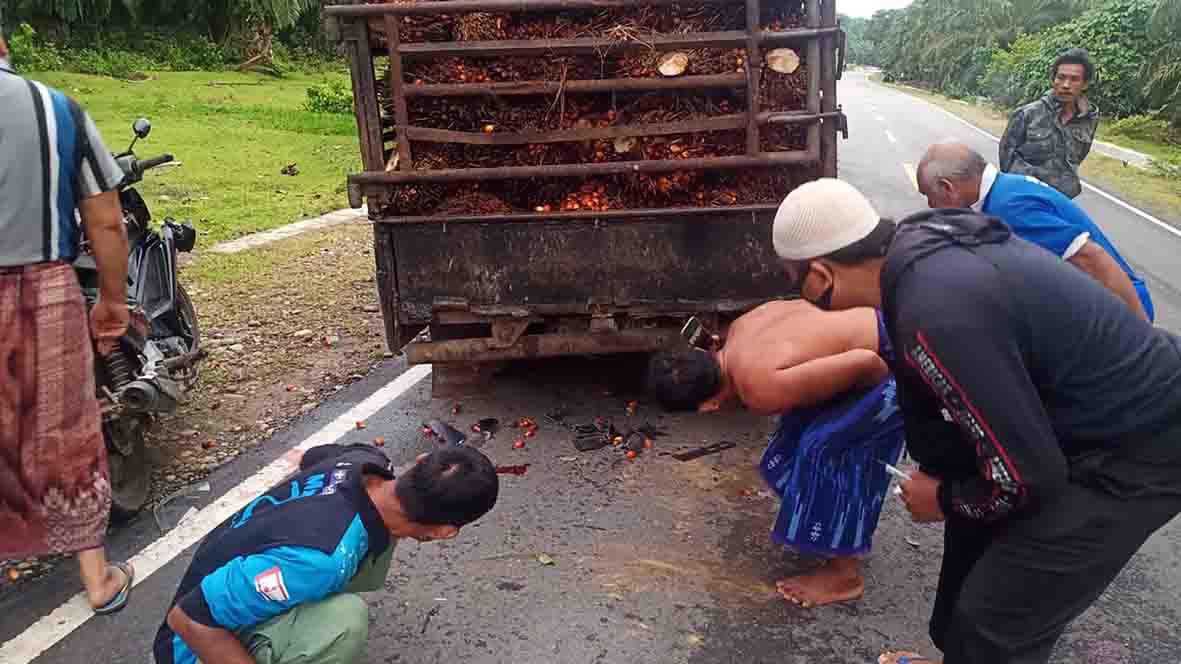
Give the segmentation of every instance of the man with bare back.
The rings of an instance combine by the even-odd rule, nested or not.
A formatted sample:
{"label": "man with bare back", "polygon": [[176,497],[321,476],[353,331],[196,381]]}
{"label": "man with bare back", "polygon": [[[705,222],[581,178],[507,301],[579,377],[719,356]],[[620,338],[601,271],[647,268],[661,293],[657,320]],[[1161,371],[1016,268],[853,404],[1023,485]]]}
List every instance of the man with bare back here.
{"label": "man with bare back", "polygon": [[735,398],[756,414],[782,416],[760,464],[761,473],[783,501],[771,536],[787,547],[828,560],[819,570],[778,581],[778,591],[787,599],[806,608],[861,598],[865,588],[860,557],[868,553],[890,482],[887,464],[897,464],[904,444],[903,423],[896,404],[894,382],[882,357],[890,355],[889,344],[876,311],[868,308],[835,312],[824,311],[805,301],[772,301],[735,320],[724,339],[714,338],[716,349],[693,348],[655,355],[649,368],[648,391],[669,410],[714,411]]}

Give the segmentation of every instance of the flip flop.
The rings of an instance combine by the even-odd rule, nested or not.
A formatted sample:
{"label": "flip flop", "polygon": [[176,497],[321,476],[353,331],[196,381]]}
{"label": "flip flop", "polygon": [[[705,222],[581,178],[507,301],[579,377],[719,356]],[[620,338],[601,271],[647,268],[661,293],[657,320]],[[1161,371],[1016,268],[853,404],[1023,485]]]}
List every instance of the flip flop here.
{"label": "flip flop", "polygon": [[[901,655],[894,661],[898,664],[919,664],[924,663],[937,664],[938,660],[928,658],[918,655]],[[885,653],[881,656],[887,655],[892,653]]]}
{"label": "flip flop", "polygon": [[112,563],[112,566],[117,568],[125,574],[126,582],[114,598],[102,606],[94,609],[95,615],[108,615],[116,613],[126,607],[134,579],[134,572],[132,568],[125,563]]}

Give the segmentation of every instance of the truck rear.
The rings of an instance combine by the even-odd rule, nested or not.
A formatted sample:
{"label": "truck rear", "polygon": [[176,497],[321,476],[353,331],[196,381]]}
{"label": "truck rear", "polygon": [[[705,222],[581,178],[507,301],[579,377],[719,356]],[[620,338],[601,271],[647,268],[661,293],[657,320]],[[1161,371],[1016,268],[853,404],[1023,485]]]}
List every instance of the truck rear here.
{"label": "truck rear", "polygon": [[389,347],[404,348],[411,363],[433,363],[436,397],[470,390],[498,363],[515,359],[654,351],[675,343],[685,318],[696,316],[715,329],[767,299],[788,296],[770,240],[770,226],[778,201],[803,182],[837,175],[837,132],[846,128],[836,95],[843,41],[833,0],[457,0],[380,2],[326,6],[328,28],[341,40],[350,65],[364,172],[349,176],[350,204],[367,204],[374,229],[378,285]]}

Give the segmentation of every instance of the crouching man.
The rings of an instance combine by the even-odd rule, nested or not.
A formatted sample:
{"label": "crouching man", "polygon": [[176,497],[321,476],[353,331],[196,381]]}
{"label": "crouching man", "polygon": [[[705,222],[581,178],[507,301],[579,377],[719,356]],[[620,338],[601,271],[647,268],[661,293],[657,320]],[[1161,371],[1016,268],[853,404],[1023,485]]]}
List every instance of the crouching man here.
{"label": "crouching man", "polygon": [[452,447],[421,456],[412,468],[396,479],[386,455],[371,447],[326,445],[309,450],[302,459],[299,472],[257,498],[210,533],[200,545],[154,642],[156,664],[283,664],[344,664],[357,660],[368,637],[368,607],[356,593],[381,589],[390,565],[396,539],[408,537],[422,542],[452,539],[466,526],[490,511],[498,497],[498,479],[491,461],[471,448]]}
{"label": "crouching man", "polygon": [[888,341],[875,310],[868,308],[842,312],[825,312],[804,301],[767,303],[734,321],[720,351],[693,349],[654,356],[649,369],[648,388],[654,398],[670,410],[715,410],[735,398],[756,414],[782,416],[759,467],[765,479],[783,500],[772,534],[776,541],[796,551],[825,558],[827,563],[814,572],[785,579],[776,584],[783,597],[806,608],[861,598],[865,588],[860,557],[868,553],[890,481],[885,464],[897,464],[904,444],[903,423],[894,401],[894,383],[880,354],[889,354]]}

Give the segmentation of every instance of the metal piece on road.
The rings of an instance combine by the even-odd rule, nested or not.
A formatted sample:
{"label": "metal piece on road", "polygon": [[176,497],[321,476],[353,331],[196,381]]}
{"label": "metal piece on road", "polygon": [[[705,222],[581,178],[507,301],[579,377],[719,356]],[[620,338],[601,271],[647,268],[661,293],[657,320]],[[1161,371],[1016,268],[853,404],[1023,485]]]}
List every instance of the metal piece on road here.
{"label": "metal piece on road", "polygon": [[675,459],[682,462],[694,460],[702,457],[722,452],[726,450],[735,448],[736,444],[728,441],[725,441],[711,445],[705,446],[681,453],[671,454],[670,456]]}
{"label": "metal piece on road", "polygon": [[547,334],[523,336],[511,347],[498,347],[491,338],[458,339],[446,341],[412,343],[405,349],[410,364],[441,363],[457,363],[478,361],[502,361],[563,356],[650,352],[670,347],[680,339],[676,330],[660,329],[656,330],[629,330],[616,333],[582,334]]}

